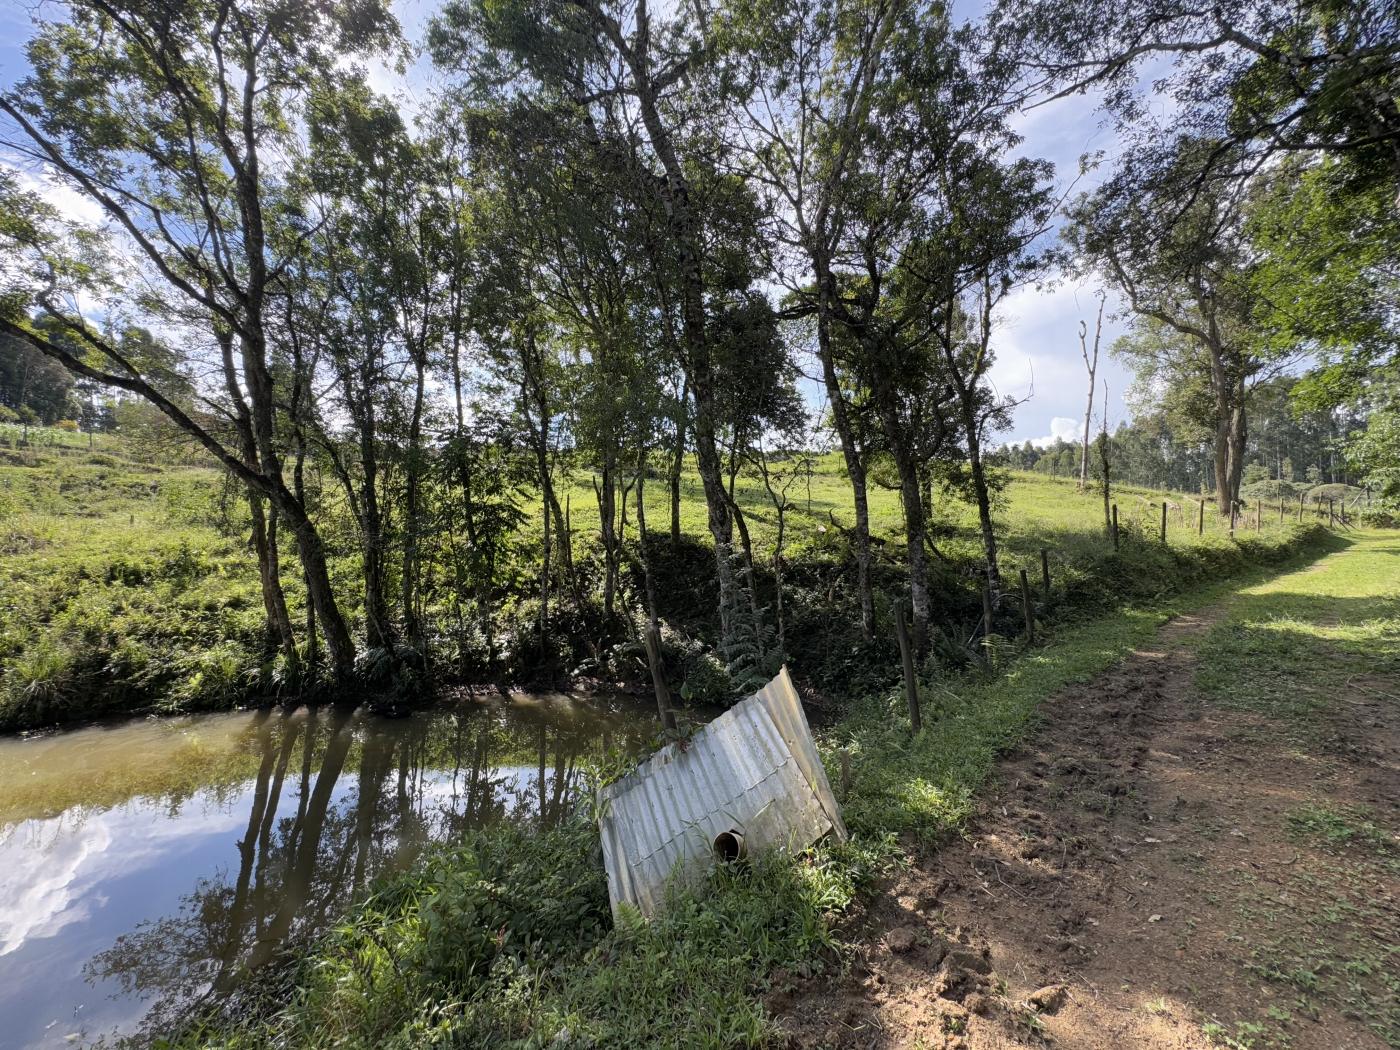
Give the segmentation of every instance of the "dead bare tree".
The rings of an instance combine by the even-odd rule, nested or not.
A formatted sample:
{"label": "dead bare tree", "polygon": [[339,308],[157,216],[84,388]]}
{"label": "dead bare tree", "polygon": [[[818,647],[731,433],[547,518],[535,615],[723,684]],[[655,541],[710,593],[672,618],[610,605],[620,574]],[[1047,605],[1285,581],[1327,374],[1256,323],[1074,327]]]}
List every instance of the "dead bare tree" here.
{"label": "dead bare tree", "polygon": [[1096,387],[1096,373],[1099,356],[1103,313],[1106,296],[1100,291],[1094,341],[1091,354],[1087,344],[1087,323],[1081,319],[1079,336],[1082,354],[1088,375],[1088,392],[1082,438],[1079,490],[1083,491],[1087,487],[1088,481],[1092,413]]}

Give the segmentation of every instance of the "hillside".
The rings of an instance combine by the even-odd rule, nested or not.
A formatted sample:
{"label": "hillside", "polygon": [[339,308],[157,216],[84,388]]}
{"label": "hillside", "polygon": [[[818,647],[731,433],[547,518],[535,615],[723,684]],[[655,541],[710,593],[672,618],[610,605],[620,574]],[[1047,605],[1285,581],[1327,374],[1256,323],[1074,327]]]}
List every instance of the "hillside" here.
{"label": "hillside", "polygon": [[[21,448],[18,427],[0,435],[0,631],[0,727],[31,726],[105,714],[212,709],[276,698],[288,688],[264,636],[264,619],[242,494],[213,467],[156,461],[122,439],[37,429]],[[1166,546],[1157,543],[1159,493],[1133,488],[1115,489],[1122,538],[1116,555],[1104,532],[1101,494],[1079,492],[1069,480],[1017,472],[1009,477],[995,514],[1005,576],[1012,590],[1023,567],[1040,595],[1041,550],[1046,550],[1053,583],[1048,602],[1037,596],[1041,619],[1085,614],[1126,599],[1153,596],[1278,555],[1296,536],[1294,514],[1265,513],[1261,531],[1243,527],[1235,540],[1207,507],[1204,535],[1198,535],[1195,500],[1174,492]],[[838,527],[851,524],[850,490],[836,455],[814,459],[790,484],[783,559],[787,648],[794,673],[835,696],[852,697],[885,680],[894,657],[889,601],[900,592],[902,522],[897,491],[872,487],[871,526],[876,545],[882,638],[870,652],[852,629],[848,544]],[[669,495],[660,479],[646,485],[646,514],[661,588],[670,668],[699,697],[710,683],[713,661],[706,659],[714,586],[703,569],[709,542],[699,479],[689,470],[682,483],[682,547],[668,543]],[[947,495],[937,499],[932,527],[938,627],[944,640],[938,659],[956,665],[977,654],[973,638],[980,615],[980,545],[973,508]],[[578,674],[642,681],[641,664],[624,654],[607,666],[567,652],[571,639],[558,643],[566,658],[547,663],[527,651],[495,668],[490,677],[566,682]],[[735,497],[750,527],[757,576],[772,609],[777,514],[759,477],[747,471],[736,478]],[[330,478],[319,478],[333,571],[353,618],[364,614],[353,584],[359,556],[356,538]],[[599,517],[589,471],[575,468],[563,493],[588,587],[597,585]],[[531,622],[530,578],[525,567],[506,574],[491,611],[502,634]],[[522,523],[512,543],[524,563],[540,543],[540,508],[521,495]],[[441,564],[430,615],[448,621],[462,600]],[[998,607],[999,631],[1012,636],[1020,632],[1019,598],[1011,593]],[[622,602],[635,608],[641,599],[636,547],[631,544]],[[300,581],[284,566],[283,580],[294,621],[303,616]],[[629,508],[624,543],[635,539],[635,508]],[[446,651],[437,656],[446,678],[453,678]]]}

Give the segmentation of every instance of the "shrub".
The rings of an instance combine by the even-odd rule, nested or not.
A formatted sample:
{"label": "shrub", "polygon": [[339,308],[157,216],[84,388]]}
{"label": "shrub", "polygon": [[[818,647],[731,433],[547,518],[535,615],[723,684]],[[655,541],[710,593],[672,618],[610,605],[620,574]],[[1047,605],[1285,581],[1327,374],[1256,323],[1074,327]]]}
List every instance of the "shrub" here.
{"label": "shrub", "polygon": [[1257,500],[1276,501],[1281,498],[1287,500],[1296,500],[1298,495],[1306,487],[1297,485],[1287,481],[1275,480],[1264,480],[1241,487],[1241,496],[1248,500]]}
{"label": "shrub", "polygon": [[1306,491],[1306,500],[1310,503],[1324,503],[1330,499],[1340,503],[1345,500],[1351,500],[1364,495],[1366,490],[1358,487],[1339,483],[1314,486]]}

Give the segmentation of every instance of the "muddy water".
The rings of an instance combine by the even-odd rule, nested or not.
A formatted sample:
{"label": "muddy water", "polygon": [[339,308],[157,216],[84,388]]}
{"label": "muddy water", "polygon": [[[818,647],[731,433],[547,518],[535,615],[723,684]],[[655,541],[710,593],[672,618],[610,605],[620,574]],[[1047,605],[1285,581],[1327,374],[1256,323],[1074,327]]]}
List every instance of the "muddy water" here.
{"label": "muddy water", "polygon": [[234,974],[269,959],[281,944],[313,932],[338,918],[358,891],[387,866],[404,863],[426,843],[500,820],[550,823],[563,817],[583,782],[586,760],[611,746],[636,751],[655,729],[644,705],[557,696],[519,696],[389,720],[343,711],[253,712],[134,722],[53,734],[34,739],[0,739],[0,1047],[67,1047],[117,1033],[157,1032],[194,998],[223,988]]}

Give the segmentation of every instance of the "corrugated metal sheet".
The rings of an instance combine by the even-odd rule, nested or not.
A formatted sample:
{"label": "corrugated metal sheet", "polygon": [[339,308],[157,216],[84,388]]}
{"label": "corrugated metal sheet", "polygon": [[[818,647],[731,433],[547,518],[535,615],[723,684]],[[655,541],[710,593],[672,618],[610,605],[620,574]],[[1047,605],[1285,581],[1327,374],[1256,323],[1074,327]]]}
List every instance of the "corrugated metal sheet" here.
{"label": "corrugated metal sheet", "polygon": [[693,884],[714,862],[712,848],[716,836],[725,831],[740,831],[751,854],[772,848],[801,849],[830,832],[844,841],[846,831],[799,700],[785,668],[761,690],[733,707],[685,742],[669,744],[642,763],[637,770],[606,788],[600,830],[613,912],[623,901],[635,905],[644,916],[652,916],[663,901],[668,881]]}

